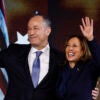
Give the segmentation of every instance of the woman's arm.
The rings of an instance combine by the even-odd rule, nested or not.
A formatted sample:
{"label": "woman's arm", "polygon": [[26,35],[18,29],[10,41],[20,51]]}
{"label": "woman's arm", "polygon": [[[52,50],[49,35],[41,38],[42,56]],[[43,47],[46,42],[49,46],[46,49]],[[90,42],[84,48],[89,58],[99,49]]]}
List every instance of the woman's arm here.
{"label": "woman's arm", "polygon": [[[88,45],[94,60],[95,61],[97,66],[100,66],[100,46],[96,41],[94,38],[93,31],[93,19],[89,19],[89,17],[84,17],[86,18],[82,18],[82,25],[80,25],[80,28],[83,35],[88,41]],[[99,69],[100,69],[100,68],[99,67]]]}

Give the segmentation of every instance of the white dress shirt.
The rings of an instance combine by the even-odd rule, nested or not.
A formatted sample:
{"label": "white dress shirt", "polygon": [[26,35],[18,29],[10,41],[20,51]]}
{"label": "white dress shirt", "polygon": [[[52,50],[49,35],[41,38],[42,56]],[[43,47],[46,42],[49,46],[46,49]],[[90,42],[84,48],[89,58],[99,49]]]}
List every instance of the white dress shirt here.
{"label": "white dress shirt", "polygon": [[42,51],[42,54],[40,56],[40,72],[38,85],[44,77],[45,77],[48,72],[49,68],[49,58],[50,50],[49,43],[46,47],[41,50],[38,50],[33,47],[31,47],[28,57],[28,62],[29,66],[30,74],[32,74],[32,69],[33,63],[35,59],[36,55],[36,51]]}

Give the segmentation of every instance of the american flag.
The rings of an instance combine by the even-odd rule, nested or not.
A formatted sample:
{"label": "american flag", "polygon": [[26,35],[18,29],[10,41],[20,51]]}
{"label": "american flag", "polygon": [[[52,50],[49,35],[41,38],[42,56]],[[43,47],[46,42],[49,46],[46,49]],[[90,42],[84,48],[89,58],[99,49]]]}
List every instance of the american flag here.
{"label": "american flag", "polygon": [[[4,50],[3,49],[8,47],[9,45],[9,41],[7,28],[6,21],[5,9],[4,4],[4,0],[0,0],[0,50]],[[6,93],[7,83],[7,81],[5,75],[6,73],[3,72],[1,68],[0,67],[0,100],[4,100],[2,99],[1,98],[3,98]],[[3,70],[5,70],[4,68]]]}

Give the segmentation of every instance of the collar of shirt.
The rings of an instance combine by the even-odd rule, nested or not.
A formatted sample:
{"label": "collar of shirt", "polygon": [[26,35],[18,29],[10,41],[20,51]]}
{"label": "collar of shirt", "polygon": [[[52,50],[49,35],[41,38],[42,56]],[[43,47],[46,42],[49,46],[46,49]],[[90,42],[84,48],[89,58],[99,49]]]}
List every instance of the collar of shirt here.
{"label": "collar of shirt", "polygon": [[46,47],[40,50],[37,49],[33,47],[32,46],[30,52],[33,53],[35,53],[37,51],[43,51],[41,52],[46,53],[50,48],[49,44],[47,44]]}

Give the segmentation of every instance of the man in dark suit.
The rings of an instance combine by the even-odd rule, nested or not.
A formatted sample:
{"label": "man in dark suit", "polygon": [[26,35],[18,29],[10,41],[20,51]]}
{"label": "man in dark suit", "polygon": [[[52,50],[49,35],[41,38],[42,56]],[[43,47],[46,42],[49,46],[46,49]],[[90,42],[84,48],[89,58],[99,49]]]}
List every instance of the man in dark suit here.
{"label": "man in dark suit", "polygon": [[[5,68],[7,71],[9,79],[8,87],[7,92],[5,98],[5,100],[52,100],[52,99],[56,100],[56,81],[58,73],[59,65],[63,60],[64,58],[63,53],[62,53],[56,49],[51,46],[48,41],[48,38],[51,32],[51,22],[45,17],[40,15],[36,15],[32,17],[31,17],[28,23],[28,30],[27,30],[30,43],[29,45],[22,45],[14,44],[10,45],[7,49],[1,51],[0,54],[0,67],[5,67]],[[32,76],[32,69],[33,63],[35,59],[36,55],[36,51],[42,51],[42,53],[40,56],[40,71],[38,85],[37,87],[34,87],[34,83],[33,85],[31,74]]]}

